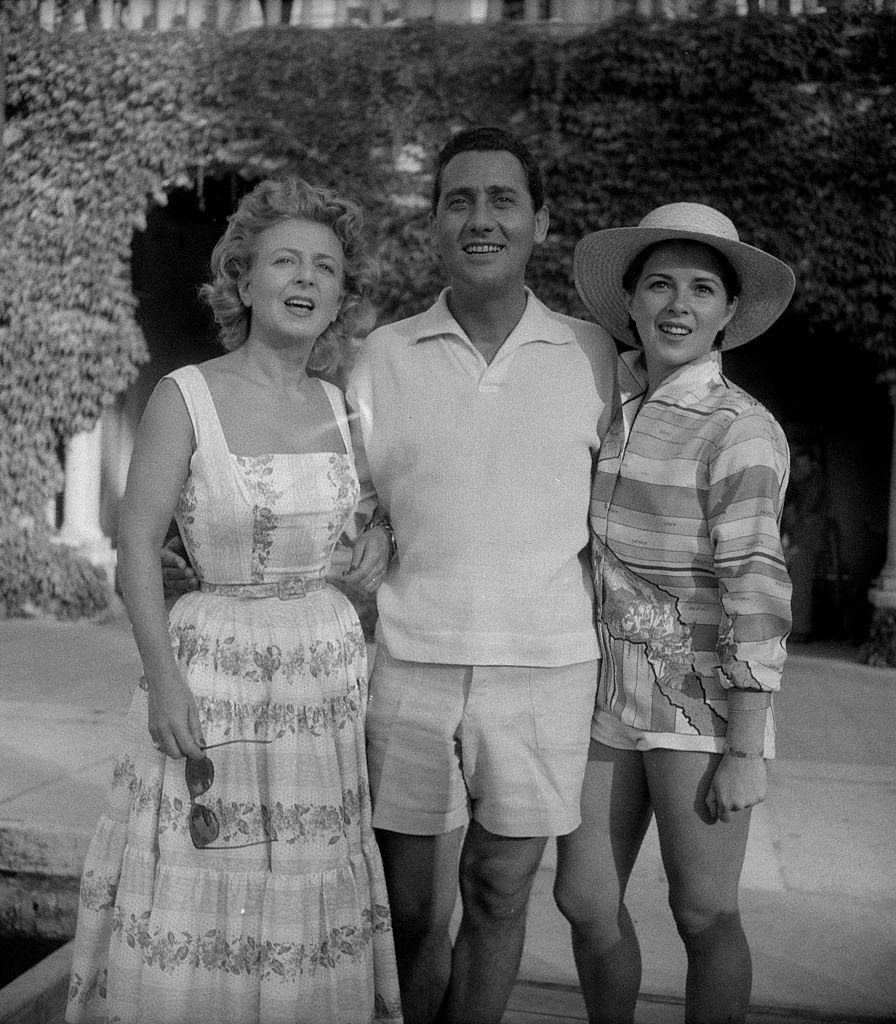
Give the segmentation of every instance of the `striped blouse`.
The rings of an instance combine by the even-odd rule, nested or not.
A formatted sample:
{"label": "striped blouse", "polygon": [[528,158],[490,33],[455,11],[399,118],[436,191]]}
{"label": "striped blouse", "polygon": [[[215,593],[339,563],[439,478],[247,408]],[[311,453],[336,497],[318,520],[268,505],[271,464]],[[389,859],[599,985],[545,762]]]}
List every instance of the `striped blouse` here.
{"label": "striped blouse", "polygon": [[[619,360],[622,409],[605,437],[595,470],[590,513],[591,539],[602,662],[596,707],[639,730],[665,734],[658,746],[721,750],[726,730],[728,688],[774,692],[779,686],[790,622],[791,587],[780,543],[779,523],[789,470],[789,450],[781,427],[764,407],[722,375],[718,354],[674,371],[646,401],[646,375],[641,354],[633,351]],[[773,716],[768,714],[766,756],[774,751]]]}

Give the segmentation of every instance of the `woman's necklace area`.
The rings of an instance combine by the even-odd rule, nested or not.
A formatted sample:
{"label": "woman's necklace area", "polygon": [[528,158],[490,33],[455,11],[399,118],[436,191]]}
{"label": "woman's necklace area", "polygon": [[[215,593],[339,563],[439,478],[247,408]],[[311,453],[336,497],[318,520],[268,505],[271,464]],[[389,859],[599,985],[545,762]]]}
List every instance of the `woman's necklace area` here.
{"label": "woman's necklace area", "polygon": [[[284,377],[278,380],[261,378],[259,371],[255,368],[243,365],[227,366],[228,372],[269,391],[275,391],[284,389]],[[303,392],[312,382],[303,369],[295,371],[299,389]]]}

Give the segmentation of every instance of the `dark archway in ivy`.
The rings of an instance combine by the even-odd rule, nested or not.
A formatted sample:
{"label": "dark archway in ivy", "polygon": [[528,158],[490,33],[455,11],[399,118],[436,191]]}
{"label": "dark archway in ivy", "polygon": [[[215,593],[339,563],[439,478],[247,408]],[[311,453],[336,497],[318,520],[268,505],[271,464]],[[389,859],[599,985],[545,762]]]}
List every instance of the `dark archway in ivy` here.
{"label": "dark archway in ivy", "polygon": [[118,507],[124,488],[134,435],[147,400],[160,379],[177,367],[210,359],[221,353],[211,315],[198,298],[199,287],[208,280],[210,255],[240,197],[256,183],[234,172],[220,170],[213,174],[205,174],[192,185],[174,188],[149,204],[144,227],[133,233],[130,270],[133,292],[136,302],[134,317],[146,343],[147,355],[127,389],[117,397],[105,417],[101,522],[105,533],[116,543]]}
{"label": "dark archway in ivy", "polygon": [[768,407],[783,426],[792,450],[803,446],[814,452],[828,480],[830,530],[815,589],[814,628],[818,637],[860,643],[866,636],[872,612],[866,595],[885,558],[888,481],[886,470],[890,456],[893,410],[886,391],[875,383],[877,363],[872,354],[835,335],[809,330],[804,312],[792,308],[763,338],[724,354],[724,372]]}

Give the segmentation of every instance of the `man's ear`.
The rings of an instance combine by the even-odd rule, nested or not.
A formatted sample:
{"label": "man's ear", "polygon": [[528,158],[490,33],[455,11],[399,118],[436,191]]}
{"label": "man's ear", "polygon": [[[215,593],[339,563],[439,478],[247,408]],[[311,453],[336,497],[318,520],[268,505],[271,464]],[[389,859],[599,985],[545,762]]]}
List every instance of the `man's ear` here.
{"label": "man's ear", "polygon": [[549,211],[546,203],[535,213],[535,233],[534,240],[536,244],[540,244],[544,242],[547,236],[550,220]]}

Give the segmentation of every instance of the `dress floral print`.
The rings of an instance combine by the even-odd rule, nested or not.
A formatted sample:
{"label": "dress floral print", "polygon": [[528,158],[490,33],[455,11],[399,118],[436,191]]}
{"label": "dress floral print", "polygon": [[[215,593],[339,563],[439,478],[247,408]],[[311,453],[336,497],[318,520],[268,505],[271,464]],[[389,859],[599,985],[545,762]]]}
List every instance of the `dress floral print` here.
{"label": "dress floral print", "polygon": [[283,496],[283,492],[278,490],[274,483],[274,456],[270,455],[255,456],[239,456],[234,459],[244,476],[245,485],[255,500],[252,510],[252,561],[250,574],[251,582],[262,582],[265,576],[265,569],[274,545],[274,535],[281,523],[274,509]]}
{"label": "dress floral print", "polygon": [[[391,929],[381,864],[371,826],[364,734],[367,694],[366,643],[352,606],[334,587],[319,585],[298,599],[251,598],[206,590],[181,597],[169,614],[169,637],[178,664],[194,695],[207,744],[246,740],[211,750],[215,779],[207,792],[191,799],[181,762],[153,750],[146,730],[147,694],[144,680],[135,690],[108,800],[85,863],[67,1021],[103,1019],[124,1024],[377,1024],[402,1020]],[[240,457],[230,454],[200,370],[188,366],[172,374],[191,412],[197,444],[177,511],[179,527],[199,578],[211,584],[275,582],[282,575],[320,581],[327,574],[334,545],[358,500],[359,487],[350,453]],[[206,805],[221,826],[213,847],[197,851],[190,840],[188,821],[193,802]],[[325,385],[344,439],[349,446],[341,394]]]}

